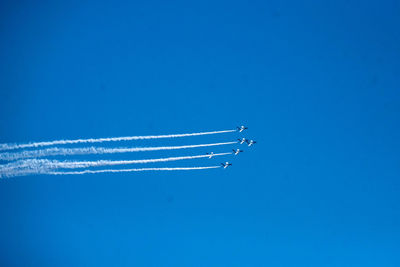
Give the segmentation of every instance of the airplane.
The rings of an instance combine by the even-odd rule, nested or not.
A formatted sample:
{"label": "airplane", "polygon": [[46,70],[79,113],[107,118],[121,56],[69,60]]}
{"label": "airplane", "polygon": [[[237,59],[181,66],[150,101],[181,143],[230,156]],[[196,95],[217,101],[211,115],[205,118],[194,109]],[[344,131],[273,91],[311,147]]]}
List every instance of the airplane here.
{"label": "airplane", "polygon": [[212,152],[210,153],[205,153],[210,156],[207,156],[211,159],[214,155],[214,153]]}
{"label": "airplane", "polygon": [[242,144],[245,142],[247,142],[247,139],[243,138],[241,139],[237,139],[241,145]]}
{"label": "airplane", "polygon": [[241,132],[247,129],[248,129],[248,127],[242,126],[238,127],[240,126],[238,126],[236,127],[239,132]]}
{"label": "airplane", "polygon": [[243,150],[237,149],[236,150],[232,149],[232,150],[234,154],[234,155],[238,155],[239,153],[243,152]]}
{"label": "airplane", "polygon": [[251,145],[258,143],[256,141],[252,140],[246,140],[246,141],[248,145],[249,146],[253,146]]}
{"label": "airplane", "polygon": [[221,164],[224,169],[227,168],[227,167],[233,165],[231,163],[227,162],[225,163],[221,163]]}

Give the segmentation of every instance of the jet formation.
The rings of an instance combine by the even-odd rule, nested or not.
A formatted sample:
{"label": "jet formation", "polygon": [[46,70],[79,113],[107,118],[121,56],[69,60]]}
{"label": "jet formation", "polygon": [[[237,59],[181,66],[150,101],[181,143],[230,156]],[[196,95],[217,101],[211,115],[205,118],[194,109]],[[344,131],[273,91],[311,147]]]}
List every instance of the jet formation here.
{"label": "jet formation", "polygon": [[[248,147],[249,147],[257,143],[257,141],[249,139],[243,138],[239,138],[238,140],[237,138],[238,144],[244,144],[246,143]],[[238,133],[240,133],[248,129],[248,127],[242,126],[237,126],[236,128]],[[236,148],[238,149],[232,149],[232,154],[237,155],[243,152],[243,150]],[[225,169],[230,166],[232,166],[232,163],[226,162],[225,163],[221,163],[221,166]],[[209,156],[209,158],[212,158],[214,154],[211,152],[212,153],[207,153]]]}

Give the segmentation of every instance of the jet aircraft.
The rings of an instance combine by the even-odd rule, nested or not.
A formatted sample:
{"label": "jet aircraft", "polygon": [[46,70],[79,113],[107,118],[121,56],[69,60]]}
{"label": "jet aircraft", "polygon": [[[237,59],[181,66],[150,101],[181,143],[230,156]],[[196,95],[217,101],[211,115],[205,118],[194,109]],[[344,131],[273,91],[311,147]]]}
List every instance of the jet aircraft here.
{"label": "jet aircraft", "polygon": [[240,144],[242,144],[248,141],[246,140],[248,139],[243,138],[241,139],[237,139]]}
{"label": "jet aircraft", "polygon": [[224,169],[227,168],[227,167],[233,165],[231,163],[227,162],[225,163],[221,163],[221,164]]}
{"label": "jet aircraft", "polygon": [[214,153],[212,152],[210,153],[205,153],[210,156],[207,156],[211,159],[214,155]]}
{"label": "jet aircraft", "polygon": [[239,132],[241,132],[247,129],[248,129],[248,127],[242,126],[238,127],[240,126],[238,126],[236,127]]}
{"label": "jet aircraft", "polygon": [[246,141],[248,145],[249,146],[253,146],[251,145],[258,143],[256,141],[252,140],[246,140]]}
{"label": "jet aircraft", "polygon": [[238,155],[240,153],[244,151],[239,149],[234,150],[236,149],[232,149],[232,150],[234,154],[234,155]]}

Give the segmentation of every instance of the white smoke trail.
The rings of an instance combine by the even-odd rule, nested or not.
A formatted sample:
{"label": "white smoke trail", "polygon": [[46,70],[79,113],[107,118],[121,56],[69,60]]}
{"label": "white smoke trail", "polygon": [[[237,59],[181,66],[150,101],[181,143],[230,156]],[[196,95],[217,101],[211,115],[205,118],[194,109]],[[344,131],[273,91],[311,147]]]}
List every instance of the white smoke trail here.
{"label": "white smoke trail", "polygon": [[50,167],[43,164],[42,160],[32,159],[28,159],[30,160],[22,160],[2,165],[0,165],[0,178],[6,177],[23,176],[23,175],[38,174],[44,173],[48,171],[52,171]]}
{"label": "white smoke trail", "polygon": [[28,148],[34,148],[46,146],[59,145],[71,144],[84,143],[100,143],[104,142],[125,141],[138,140],[153,139],[170,138],[174,138],[194,136],[208,135],[234,132],[237,130],[224,130],[222,131],[215,131],[194,133],[180,134],[161,135],[147,136],[134,136],[122,137],[104,138],[100,138],[92,139],[94,138],[86,139],[64,140],[59,140],[43,142],[38,142],[22,144],[0,144],[0,151],[6,150],[10,150]]}
{"label": "white smoke trail", "polygon": [[108,160],[86,161],[64,161],[41,159],[35,159],[21,160],[3,165],[0,165],[0,173],[2,173],[16,169],[31,168],[56,169],[59,168],[83,168],[105,166],[124,165],[153,163],[174,161],[190,159],[206,158],[218,156],[231,155],[233,152],[227,152],[223,153],[216,153],[211,155],[207,154],[203,155],[186,156],[174,157],[161,158],[151,159],[129,160]]}
{"label": "white smoke trail", "polygon": [[56,147],[39,150],[24,151],[18,152],[8,152],[0,153],[0,160],[8,161],[29,158],[35,158],[51,156],[64,155],[62,156],[71,155],[101,154],[127,153],[130,152],[159,151],[162,150],[173,150],[194,148],[205,147],[218,146],[234,144],[238,142],[223,142],[221,143],[201,144],[195,145],[173,146],[152,147],[118,148],[93,147],[79,148],[60,148]]}
{"label": "white smoke trail", "polygon": [[[108,166],[121,165],[140,164],[164,162],[183,160],[190,159],[196,159],[210,157],[210,155],[194,155],[196,156],[191,156],[173,157],[153,159],[133,160],[118,160],[114,161],[110,160],[86,161],[55,161],[43,160],[43,164],[50,167],[51,169],[60,168],[86,168],[91,167]],[[212,155],[212,157],[217,156],[229,155],[233,152],[229,152],[227,153],[216,153]]]}
{"label": "white smoke trail", "polygon": [[[33,174],[38,174],[47,173],[56,169],[68,169],[83,168],[105,166],[125,165],[136,164],[140,164],[175,161],[190,159],[194,159],[210,157],[211,156],[207,154],[205,155],[186,156],[176,157],[161,158],[153,159],[131,160],[118,160],[114,161],[110,160],[86,161],[63,161],[42,159],[35,159],[21,160],[14,162],[2,165],[0,165],[0,177],[9,177]],[[217,153],[212,155],[212,157],[217,156],[229,155],[233,152],[227,152],[225,153]]]}
{"label": "white smoke trail", "polygon": [[169,171],[190,170],[201,170],[210,169],[221,168],[221,166],[208,166],[204,167],[186,167],[164,168],[150,168],[128,169],[116,169],[94,170],[75,171],[61,172],[54,172],[50,171],[45,174],[56,175],[81,175],[86,174],[107,173],[112,173],[133,172],[154,171]]}
{"label": "white smoke trail", "polygon": [[[161,171],[184,170],[194,170],[209,169],[218,168],[221,166],[196,167],[190,167],[168,168],[151,168],[129,169],[117,169],[95,170],[71,171],[55,171],[54,166],[43,164],[42,160],[26,160],[26,162],[22,162],[17,166],[13,166],[3,167],[0,171],[0,178],[12,177],[30,175],[44,174],[59,175],[85,174],[88,173],[104,173],[109,172],[113,173],[122,172],[127,172],[150,171]],[[35,163],[34,161],[40,161]]]}

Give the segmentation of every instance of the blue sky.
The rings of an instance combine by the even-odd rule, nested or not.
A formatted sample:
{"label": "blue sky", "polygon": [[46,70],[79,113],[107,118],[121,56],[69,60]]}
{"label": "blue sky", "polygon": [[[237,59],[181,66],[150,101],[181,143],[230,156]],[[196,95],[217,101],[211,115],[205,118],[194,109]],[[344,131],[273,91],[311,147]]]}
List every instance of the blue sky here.
{"label": "blue sky", "polygon": [[[395,1],[364,1],[360,3],[340,1],[256,1],[146,2],[114,3],[103,1],[45,3],[2,1],[0,9],[0,143],[99,137],[175,133],[229,129],[243,123],[251,128],[243,136],[257,139],[259,143],[234,160],[232,169],[189,172],[110,174],[54,177],[45,175],[14,178],[0,181],[0,266],[384,266],[399,266],[400,221],[399,106],[400,64],[399,3]],[[195,143],[230,140],[243,135],[227,135],[139,143],[138,145]],[[199,151],[121,155],[123,159],[195,153]],[[210,161],[200,160],[195,162],[179,162],[174,165],[209,165]]]}

